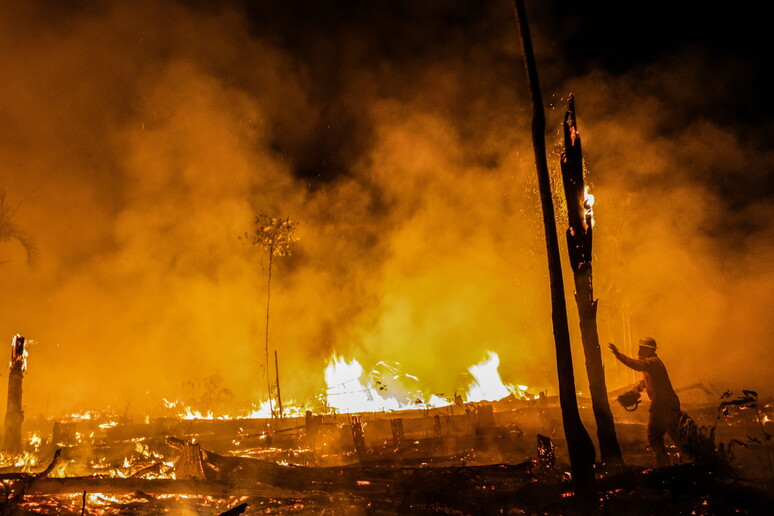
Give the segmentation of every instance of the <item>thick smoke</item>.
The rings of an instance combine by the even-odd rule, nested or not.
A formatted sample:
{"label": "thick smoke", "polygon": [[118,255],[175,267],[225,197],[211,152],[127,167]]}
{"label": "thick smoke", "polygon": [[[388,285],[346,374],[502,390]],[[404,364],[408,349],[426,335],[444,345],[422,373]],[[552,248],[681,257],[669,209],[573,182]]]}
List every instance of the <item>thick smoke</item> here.
{"label": "thick smoke", "polygon": [[[384,359],[421,378],[428,392],[450,394],[467,386],[465,370],[492,350],[499,352],[504,380],[556,392],[544,246],[529,131],[529,107],[510,5],[494,3],[461,11],[440,3],[416,8],[333,6],[330,12],[304,4],[286,12],[273,4],[234,5],[137,2],[61,7],[3,2],[0,52],[8,72],[0,90],[2,185],[14,222],[36,240],[38,261],[29,267],[22,246],[11,241],[2,244],[0,336],[19,332],[34,340],[24,392],[28,415],[107,406],[141,414],[166,398],[196,397],[208,377],[232,393],[223,396],[223,409],[247,407],[265,398],[263,349],[268,256],[239,240],[260,212],[298,220],[300,240],[294,255],[273,260],[270,345],[279,350],[283,394],[302,402],[322,392],[325,362],[334,351],[369,367]],[[745,126],[716,119],[712,113],[745,86],[745,63],[728,62],[737,83],[723,85],[713,74],[719,66],[700,48],[684,49],[620,74],[570,67],[546,31],[536,30],[551,128],[557,144],[565,94],[575,91],[590,180],[596,197],[595,270],[602,342],[654,335],[678,386],[703,381],[717,386],[771,388],[765,366],[774,358],[767,346],[772,325],[772,205],[765,186],[773,156]],[[611,389],[631,379],[606,357]],[[585,391],[581,353],[577,353],[578,389]],[[571,327],[576,326],[571,291],[567,290]]]}

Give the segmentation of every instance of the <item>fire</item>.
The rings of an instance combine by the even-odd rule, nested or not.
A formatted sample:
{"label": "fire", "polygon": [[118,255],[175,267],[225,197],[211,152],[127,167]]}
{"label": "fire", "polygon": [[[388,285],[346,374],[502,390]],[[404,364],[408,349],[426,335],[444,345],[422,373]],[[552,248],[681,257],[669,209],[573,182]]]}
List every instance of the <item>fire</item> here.
{"label": "fire", "polygon": [[248,417],[253,418],[272,418],[272,413],[271,404],[268,400],[263,402],[262,402],[258,408],[253,410]]}
{"label": "fire", "polygon": [[[366,373],[362,365],[355,359],[348,360],[334,353],[329,359],[324,372],[326,387],[322,400],[322,410],[328,409],[341,413],[384,412],[448,407],[453,402],[437,394],[426,393],[421,387],[420,379],[415,376],[401,371],[401,364],[380,362],[370,373]],[[489,351],[486,360],[470,367],[469,371],[475,380],[467,392],[466,400],[471,402],[494,401],[513,395],[520,397],[532,397],[526,385],[510,385],[503,383],[498,370],[501,361],[496,353]],[[178,399],[162,398],[162,406],[180,420],[273,419],[277,415],[272,413],[271,402],[267,400],[254,404],[251,408],[230,413],[215,413],[211,410],[201,410],[186,404]],[[68,414],[64,419],[73,422],[94,422],[100,430],[107,430],[121,425],[114,414],[85,410],[78,413]],[[288,417],[302,417],[307,409],[320,410],[319,405],[297,404],[288,399],[283,405],[283,416]],[[76,431],[75,442],[81,442],[85,436],[93,440],[96,433],[86,434]],[[40,437],[36,435],[30,438],[30,444],[34,449],[41,441]],[[145,423],[150,425],[150,417],[146,415]]]}
{"label": "fire", "polygon": [[88,493],[87,496],[87,503],[90,505],[120,504],[125,502],[118,497],[103,493]]}
{"label": "fire", "polygon": [[[269,419],[275,417],[272,413],[272,403],[268,400],[264,401],[247,409],[243,409],[232,414],[216,414],[211,410],[201,411],[185,404],[179,400],[171,401],[162,397],[162,404],[167,409],[174,410],[177,418],[185,420],[229,420],[245,418],[250,419]],[[285,417],[294,417],[303,416],[305,408],[296,404],[293,400],[289,400],[283,404],[283,413]]]}
{"label": "fire", "polygon": [[595,201],[594,195],[590,193],[590,189],[588,185],[585,185],[584,190],[584,212],[586,224],[590,227],[594,228],[595,222],[593,208]]}
{"label": "fire", "polygon": [[[383,376],[377,371],[372,371],[366,385],[361,380],[365,370],[355,358],[349,361],[333,353],[325,370],[326,392],[326,402],[327,406],[342,413],[375,412],[406,410],[421,408],[438,408],[450,405],[450,401],[446,400],[435,394],[426,397],[420,393],[414,392],[404,392],[405,396],[404,400],[380,394],[380,389],[374,385],[374,375],[384,380]],[[409,378],[418,384],[418,379],[414,376],[407,374],[393,374],[390,379],[397,380],[402,377]],[[383,363],[379,363],[393,373],[398,373],[395,368]],[[378,380],[375,384],[385,390],[385,386]]]}
{"label": "fire", "polygon": [[477,364],[470,367],[469,371],[475,380],[469,389],[466,395],[466,399],[470,402],[491,401],[496,401],[506,397],[512,394],[521,397],[528,395],[527,391],[528,387],[524,385],[513,386],[504,384],[500,376],[499,371],[500,360],[497,353],[489,351],[487,355],[487,359]]}
{"label": "fire", "polygon": [[86,411],[79,412],[66,415],[64,419],[75,421],[88,421],[95,420],[99,418],[99,414],[93,411],[86,410]]}
{"label": "fire", "polygon": [[32,447],[35,452],[37,452],[42,444],[42,438],[37,432],[33,432],[28,439],[29,446]]}
{"label": "fire", "polygon": [[19,454],[0,452],[0,467],[5,468],[13,467],[20,468],[22,472],[32,472],[33,468],[37,467],[39,463],[37,456],[33,453],[32,453],[26,451]]}
{"label": "fire", "polygon": [[[404,401],[391,397],[383,396],[373,384],[372,380],[362,380],[365,370],[355,358],[350,361],[333,354],[325,371],[325,379],[327,386],[327,403],[329,407],[343,413],[391,411],[417,409],[417,396],[411,396]],[[500,360],[498,354],[490,351],[484,361],[470,367],[469,371],[475,380],[467,392],[466,400],[470,402],[495,401],[513,395],[520,397],[530,397],[527,385],[507,385],[502,382],[498,371]],[[449,401],[435,394],[431,394],[420,406],[438,408],[450,405]]]}
{"label": "fire", "polygon": [[[16,334],[12,339],[11,345],[12,349],[12,354],[11,352],[12,360],[9,364],[9,369],[12,368],[13,362],[17,360],[21,362],[21,370],[22,372],[26,371],[27,367],[27,359],[29,355],[27,348],[31,341],[24,339],[20,334]],[[21,355],[17,356],[15,351],[17,348],[17,342],[20,338],[22,342],[22,350]]]}
{"label": "fire", "polygon": [[327,390],[327,402],[328,406],[344,413],[392,411],[400,410],[400,404],[395,398],[384,398],[370,384],[366,386],[361,383],[360,378],[363,374],[363,368],[357,360],[348,361],[334,354],[331,358],[324,374]]}

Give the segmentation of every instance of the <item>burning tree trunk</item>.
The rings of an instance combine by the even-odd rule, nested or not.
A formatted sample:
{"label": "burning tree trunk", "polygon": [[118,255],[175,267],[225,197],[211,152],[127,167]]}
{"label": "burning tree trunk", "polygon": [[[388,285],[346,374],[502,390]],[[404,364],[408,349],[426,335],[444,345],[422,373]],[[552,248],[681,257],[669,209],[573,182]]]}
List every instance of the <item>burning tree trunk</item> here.
{"label": "burning tree trunk", "polygon": [[592,276],[592,229],[593,215],[591,211],[593,201],[587,197],[584,185],[581,140],[576,127],[574,98],[571,93],[564,123],[564,147],[561,159],[561,167],[569,221],[567,232],[568,253],[575,283],[575,296],[580,322],[580,327],[593,410],[596,423],[602,463],[623,463],[622,456],[608,399],[604,370],[602,362],[596,318],[597,302],[594,298]]}
{"label": "burning tree trunk", "polygon": [[24,417],[22,407],[22,389],[23,375],[26,368],[26,361],[25,338],[17,334],[13,339],[11,349],[11,356],[8,386],[7,411],[5,418],[5,426],[4,449],[11,452],[20,452],[22,443],[21,428]]}
{"label": "burning tree trunk", "polygon": [[580,418],[575,391],[575,385],[562,275],[555,216],[545,149],[545,117],[535,60],[532,48],[531,38],[523,0],[514,0],[515,13],[518,26],[533,109],[532,131],[534,152],[542,207],[548,262],[552,307],[552,319],[557,362],[560,401],[564,431],[569,453],[573,482],[577,491],[588,491],[594,479],[593,469],[595,454],[594,446]]}

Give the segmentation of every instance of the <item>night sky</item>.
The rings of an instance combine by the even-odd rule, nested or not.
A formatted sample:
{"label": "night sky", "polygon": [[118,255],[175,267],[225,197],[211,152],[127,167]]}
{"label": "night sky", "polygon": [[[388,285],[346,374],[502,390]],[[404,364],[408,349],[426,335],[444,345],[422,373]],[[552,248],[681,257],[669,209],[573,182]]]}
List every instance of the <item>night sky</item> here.
{"label": "night sky", "polygon": [[[313,139],[302,143],[297,173],[313,181],[326,179],[346,171],[347,163],[358,150],[348,135],[353,131],[368,134],[369,127],[341,95],[353,71],[366,69],[378,75],[386,65],[405,82],[411,82],[409,70],[419,62],[436,61],[466,62],[476,57],[470,54],[482,46],[496,47],[494,54],[485,57],[508,69],[500,70],[499,78],[521,89],[524,79],[520,61],[512,61],[518,43],[511,3],[499,1],[467,2],[397,2],[385,1],[355,2],[345,0],[326,2],[244,2],[254,35],[270,40],[302,62],[315,97],[325,105]],[[771,53],[767,16],[772,8],[765,2],[742,2],[732,8],[710,8],[705,1],[636,3],[603,1],[586,3],[526,2],[541,58],[544,88],[548,94],[564,79],[601,70],[620,76],[690,50],[700,51],[715,67],[704,77],[706,92],[694,92],[696,97],[682,116],[711,118],[719,123],[759,129],[771,120],[771,101],[766,98],[764,75]],[[735,93],[712,105],[707,97],[720,89]],[[483,84],[477,94],[486,96]],[[284,149],[288,142],[284,141],[277,144]],[[462,79],[476,82],[475,76]]]}

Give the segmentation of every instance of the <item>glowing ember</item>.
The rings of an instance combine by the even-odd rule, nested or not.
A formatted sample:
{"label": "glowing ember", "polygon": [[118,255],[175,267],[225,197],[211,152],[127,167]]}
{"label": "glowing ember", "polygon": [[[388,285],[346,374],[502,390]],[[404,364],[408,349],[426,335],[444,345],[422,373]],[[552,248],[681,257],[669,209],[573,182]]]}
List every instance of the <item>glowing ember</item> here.
{"label": "glowing ember", "polygon": [[124,503],[123,501],[117,497],[108,494],[102,493],[91,493],[87,495],[87,503],[90,505],[118,504]]}
{"label": "glowing ember", "polygon": [[595,222],[593,209],[595,201],[594,195],[590,193],[590,189],[588,185],[585,185],[584,192],[584,201],[585,219],[588,226],[593,228],[595,226]]}

